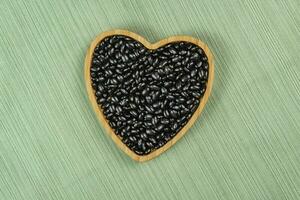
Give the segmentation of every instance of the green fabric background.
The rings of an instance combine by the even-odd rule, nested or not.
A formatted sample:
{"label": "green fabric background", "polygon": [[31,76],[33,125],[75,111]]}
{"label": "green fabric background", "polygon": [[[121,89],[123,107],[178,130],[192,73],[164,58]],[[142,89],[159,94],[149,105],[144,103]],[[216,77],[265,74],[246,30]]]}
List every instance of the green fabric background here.
{"label": "green fabric background", "polygon": [[[21,199],[29,200],[42,199],[180,199],[224,199],[228,200],[241,199],[300,200],[300,64],[300,17],[298,0],[267,1],[255,0],[251,1],[179,0],[155,0],[151,1],[133,0],[92,1],[42,0],[0,0],[0,196],[0,200]],[[136,163],[120,151],[106,134],[93,113],[86,94],[83,76],[84,57],[89,44],[98,33],[115,28],[128,29],[144,36],[153,42],[172,35],[187,34],[199,38],[208,44],[215,56],[215,79],[212,94],[201,116],[185,136],[173,147],[158,158],[142,164]]]}

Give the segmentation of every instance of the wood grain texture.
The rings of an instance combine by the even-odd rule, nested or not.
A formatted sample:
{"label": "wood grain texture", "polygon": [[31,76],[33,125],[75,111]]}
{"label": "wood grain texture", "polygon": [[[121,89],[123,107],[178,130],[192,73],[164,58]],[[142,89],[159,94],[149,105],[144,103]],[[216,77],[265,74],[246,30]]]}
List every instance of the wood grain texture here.
{"label": "wood grain texture", "polygon": [[[0,5],[0,199],[7,200],[33,200],[64,199],[69,200],[116,199],[151,200],[162,199],[179,200],[183,199],[218,200],[300,200],[300,123],[300,71],[299,46],[300,31],[299,0],[278,1],[274,0],[231,0],[227,1],[197,0],[156,0],[152,1],[136,0],[107,0],[76,1],[69,0],[9,1],[1,0]],[[172,35],[190,35],[201,40],[207,44],[214,54],[215,62],[215,74],[213,91],[200,117],[186,135],[172,148],[152,161],[138,164],[116,148],[95,117],[88,100],[82,73],[85,55],[91,41],[100,33],[115,28],[128,29],[154,42]]]}
{"label": "wood grain texture", "polygon": [[[107,31],[100,34],[92,41],[86,55],[84,67],[84,74],[86,87],[88,96],[94,111],[99,121],[103,126],[108,134],[120,149],[133,159],[137,161],[142,162],[150,160],[158,156],[164,152],[176,143],[192,126],[196,120],[200,115],[211,93],[214,74],[213,56],[207,45],[200,40],[189,36],[173,36],[160,40],[155,43],[151,43],[141,36],[127,30],[116,29]],[[99,105],[98,105],[94,89],[93,91],[91,79],[90,71],[94,50],[101,41],[107,37],[113,35],[123,35],[132,38],[137,41],[144,45],[148,49],[157,49],[160,47],[170,43],[183,41],[192,43],[201,48],[204,52],[208,59],[209,69],[209,74],[205,92],[202,98],[198,100],[201,102],[193,115],[185,126],[169,141],[163,146],[147,155],[140,156],[133,151],[124,144],[121,139],[114,131],[110,126],[103,113],[103,111]]]}

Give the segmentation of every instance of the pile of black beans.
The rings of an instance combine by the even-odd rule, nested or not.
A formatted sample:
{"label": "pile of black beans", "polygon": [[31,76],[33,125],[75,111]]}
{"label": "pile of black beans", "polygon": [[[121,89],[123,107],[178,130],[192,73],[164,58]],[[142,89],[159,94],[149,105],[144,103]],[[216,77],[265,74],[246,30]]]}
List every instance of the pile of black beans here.
{"label": "pile of black beans", "polygon": [[97,101],[111,127],[124,143],[133,151],[139,155],[146,155],[161,147],[176,135],[186,124],[198,107],[201,99],[205,92],[208,79],[208,60],[203,50],[196,45],[191,43],[182,41],[170,43],[154,50],[150,50],[145,47],[139,42],[129,37],[122,35],[115,35],[104,38],[94,49],[90,71],[93,87]]}

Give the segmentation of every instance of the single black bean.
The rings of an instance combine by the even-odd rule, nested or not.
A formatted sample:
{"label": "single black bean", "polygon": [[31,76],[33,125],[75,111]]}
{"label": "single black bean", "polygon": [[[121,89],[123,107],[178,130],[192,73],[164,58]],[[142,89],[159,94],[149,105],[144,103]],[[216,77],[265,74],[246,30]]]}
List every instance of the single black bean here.
{"label": "single black bean", "polygon": [[148,121],[153,119],[151,118],[154,117],[150,114],[146,114],[148,115],[145,115],[144,119]]}
{"label": "single black bean", "polygon": [[152,119],[152,125],[155,126],[156,125],[158,121],[157,116],[154,116]]}
{"label": "single black bean", "polygon": [[150,122],[144,122],[144,126],[147,128],[148,128],[152,127],[152,123]]}
{"label": "single black bean", "polygon": [[125,122],[126,120],[127,119],[123,116],[119,116],[119,120]]}
{"label": "single black bean", "polygon": [[154,108],[151,106],[145,106],[146,110],[150,113],[153,113],[154,112]]}
{"label": "single black bean", "polygon": [[160,88],[156,85],[150,85],[149,88],[153,90],[159,90]]}
{"label": "single black bean", "polygon": [[163,94],[167,94],[168,90],[167,92],[167,89],[164,87],[161,88],[161,93]]}
{"label": "single black bean", "polygon": [[173,129],[173,131],[177,129],[178,128],[178,124],[176,123],[174,123],[171,128],[172,131]]}
{"label": "single black bean", "polygon": [[159,109],[155,111],[154,114],[160,116],[161,113],[162,115],[162,111],[163,110]]}
{"label": "single black bean", "polygon": [[167,88],[169,88],[172,84],[172,82],[170,81],[166,82],[164,82],[164,86]]}
{"label": "single black bean", "polygon": [[140,139],[147,140],[148,136],[146,135],[148,134],[142,133],[140,137],[142,138]]}
{"label": "single black bean", "polygon": [[135,103],[138,104],[140,103],[139,97],[136,96],[135,99]]}
{"label": "single black bean", "polygon": [[178,111],[174,110],[172,110],[171,109],[170,114],[173,118],[177,118],[178,114]]}
{"label": "single black bean", "polygon": [[151,129],[146,129],[146,134],[149,135],[154,135],[155,133],[155,131]]}
{"label": "single black bean", "polygon": [[153,142],[152,143],[152,144],[156,144],[158,142],[154,139],[156,138],[149,137],[149,141]]}
{"label": "single black bean", "polygon": [[130,113],[132,116],[137,117],[138,115],[136,111],[135,110],[131,110]]}
{"label": "single black bean", "polygon": [[126,89],[122,88],[119,90],[125,95],[129,94],[128,93]]}
{"label": "single black bean", "polygon": [[146,145],[149,146],[147,147],[151,149],[153,146],[152,142],[146,142]]}
{"label": "single black bean", "polygon": [[[158,110],[157,107],[158,109],[161,105],[161,102],[160,101],[155,103],[154,102],[153,107],[154,109]],[[146,98],[147,98],[147,97],[146,96]]]}
{"label": "single black bean", "polygon": [[160,131],[165,127],[163,126],[165,125],[161,124],[160,125],[155,128],[155,129],[158,133]]}
{"label": "single black bean", "polygon": [[150,104],[151,102],[152,104],[152,100],[151,96],[146,96],[146,102]]}
{"label": "single black bean", "polygon": [[155,80],[158,80],[160,77],[158,73],[159,72],[155,72],[152,74],[152,78]]}
{"label": "single black bean", "polygon": [[165,118],[160,121],[160,122],[165,125],[169,124],[171,122],[166,118]]}
{"label": "single black bean", "polygon": [[167,110],[165,110],[164,113],[164,117],[168,118],[170,115],[169,111]]}
{"label": "single black bean", "polygon": [[129,107],[132,109],[136,109],[137,105],[136,107],[136,104],[132,103],[129,103]]}
{"label": "single black bean", "polygon": [[135,142],[137,140],[135,136],[130,136],[129,139],[130,141]]}

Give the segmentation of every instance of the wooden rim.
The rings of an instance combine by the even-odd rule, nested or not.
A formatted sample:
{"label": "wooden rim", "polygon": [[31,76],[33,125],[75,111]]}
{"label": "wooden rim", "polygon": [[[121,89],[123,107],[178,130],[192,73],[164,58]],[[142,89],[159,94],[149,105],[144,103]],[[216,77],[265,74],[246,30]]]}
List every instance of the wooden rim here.
{"label": "wooden rim", "polygon": [[[85,65],[84,74],[86,86],[87,91],[89,99],[96,114],[100,122],[104,127],[107,132],[120,149],[121,149],[129,156],[133,159],[140,162],[146,161],[152,159],[161,154],[168,149],[178,141],[187,131],[194,123],[201,113],[207,101],[212,89],[212,85],[214,76],[214,66],[212,53],[209,49],[206,44],[199,40],[195,38],[188,36],[174,36],[163,39],[153,44],[149,42],[141,36],[135,33],[125,30],[116,29],[116,30],[107,31],[102,33],[95,38],[92,42],[87,52],[85,60]],[[90,74],[90,70],[93,52],[98,43],[108,36],[112,35],[124,35],[132,38],[138,41],[143,44],[146,48],[151,49],[156,49],[166,44],[178,41],[184,41],[192,43],[198,46],[203,49],[208,59],[209,69],[209,75],[208,79],[207,86],[204,96],[201,98],[200,103],[197,109],[186,125],[169,141],[165,145],[160,148],[155,150],[147,155],[138,155],[126,146],[121,140],[114,132],[114,131],[110,126],[104,115],[100,106],[98,106],[92,85]]]}

